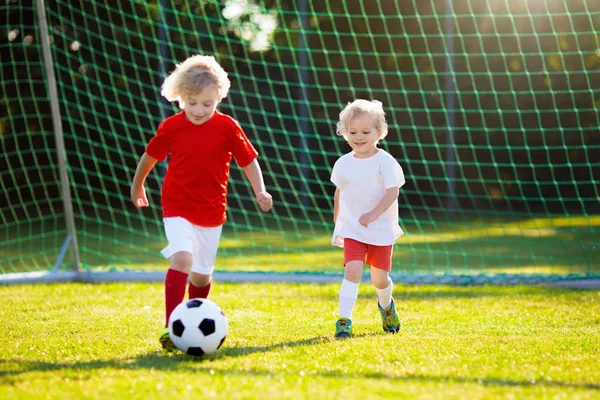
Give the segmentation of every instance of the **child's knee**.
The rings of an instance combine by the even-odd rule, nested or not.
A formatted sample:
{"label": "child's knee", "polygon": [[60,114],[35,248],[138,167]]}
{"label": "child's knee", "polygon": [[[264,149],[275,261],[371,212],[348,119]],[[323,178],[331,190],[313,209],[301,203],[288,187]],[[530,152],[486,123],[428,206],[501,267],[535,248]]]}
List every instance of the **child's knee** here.
{"label": "child's knee", "polygon": [[195,286],[201,288],[206,286],[210,283],[212,275],[208,274],[201,274],[193,272],[191,272],[190,275],[190,282]]}
{"label": "child's knee", "polygon": [[350,261],[346,263],[344,274],[344,278],[352,282],[359,283],[361,279],[363,270],[363,265],[364,265],[362,261]]}
{"label": "child's knee", "polygon": [[387,271],[381,270],[375,269],[377,268],[372,268],[371,273],[371,280],[374,286],[379,289],[384,289],[388,287],[390,283],[391,280]]}
{"label": "child's knee", "polygon": [[183,272],[189,272],[191,268],[192,264],[192,254],[186,251],[181,251],[176,253],[171,257],[170,268]]}

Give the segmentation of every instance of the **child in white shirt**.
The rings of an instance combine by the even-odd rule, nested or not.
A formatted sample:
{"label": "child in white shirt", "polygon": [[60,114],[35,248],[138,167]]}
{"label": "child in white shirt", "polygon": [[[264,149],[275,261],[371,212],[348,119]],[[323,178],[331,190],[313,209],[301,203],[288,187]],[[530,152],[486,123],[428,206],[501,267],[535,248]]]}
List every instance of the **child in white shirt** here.
{"label": "child in white shirt", "polygon": [[371,266],[371,279],[376,289],[378,297],[378,306],[383,322],[383,330],[392,333],[399,332],[400,322],[392,296],[393,282],[389,276],[394,241],[404,233],[398,223],[398,194],[405,181],[403,170],[396,160],[387,152],[377,147],[378,142],[387,135],[387,125],[381,101],[370,101],[359,99],[347,105],[340,114],[336,133],[346,140],[353,151],[339,158],[333,168],[331,180],[336,186],[334,201],[334,215],[335,229],[333,235],[332,244],[344,248],[344,278],[340,288],[339,303],[339,318],[336,324],[335,338],[346,338],[352,336],[352,313],[358,294],[358,288],[365,263]]}

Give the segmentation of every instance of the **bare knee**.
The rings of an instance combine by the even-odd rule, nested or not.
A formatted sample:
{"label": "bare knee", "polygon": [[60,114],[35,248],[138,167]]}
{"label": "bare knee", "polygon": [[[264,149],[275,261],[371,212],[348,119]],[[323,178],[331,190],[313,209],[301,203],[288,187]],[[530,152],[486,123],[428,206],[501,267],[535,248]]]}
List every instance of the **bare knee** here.
{"label": "bare knee", "polygon": [[193,272],[191,272],[190,275],[190,282],[195,286],[199,288],[205,287],[206,286],[210,283],[212,275],[210,274],[201,274]]}
{"label": "bare knee", "polygon": [[192,260],[192,254],[186,251],[182,251],[176,253],[171,257],[170,268],[178,271],[187,273],[191,270]]}
{"label": "bare knee", "polygon": [[390,282],[389,275],[388,271],[383,270],[372,267],[371,270],[371,280],[374,286],[379,289],[384,289],[388,287]]}
{"label": "bare knee", "polygon": [[344,274],[344,278],[349,281],[356,283],[359,283],[362,277],[363,267],[363,261],[351,261],[346,264]]}

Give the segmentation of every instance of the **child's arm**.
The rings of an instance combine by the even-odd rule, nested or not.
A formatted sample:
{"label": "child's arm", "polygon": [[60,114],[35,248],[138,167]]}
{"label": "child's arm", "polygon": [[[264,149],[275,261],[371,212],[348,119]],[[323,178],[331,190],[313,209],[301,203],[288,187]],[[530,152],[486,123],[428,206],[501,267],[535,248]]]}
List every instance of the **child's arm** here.
{"label": "child's arm", "polygon": [[272,196],[266,191],[264,183],[261,168],[256,158],[250,164],[243,168],[245,174],[252,187],[257,201],[262,211],[266,212],[270,210],[273,204],[272,200]]}
{"label": "child's arm", "polygon": [[339,196],[340,196],[338,187],[336,190],[334,196],[334,224],[337,220],[337,219],[339,212]]}
{"label": "child's arm", "polygon": [[360,224],[366,227],[372,222],[374,221],[390,207],[398,197],[399,193],[399,187],[397,186],[386,189],[383,197],[381,200],[373,210],[360,216],[359,221]]}
{"label": "child's arm", "polygon": [[144,187],[144,183],[147,176],[157,162],[157,160],[145,153],[144,153],[138,163],[131,187],[130,193],[131,199],[135,206],[139,208],[142,207],[147,207],[149,204]]}

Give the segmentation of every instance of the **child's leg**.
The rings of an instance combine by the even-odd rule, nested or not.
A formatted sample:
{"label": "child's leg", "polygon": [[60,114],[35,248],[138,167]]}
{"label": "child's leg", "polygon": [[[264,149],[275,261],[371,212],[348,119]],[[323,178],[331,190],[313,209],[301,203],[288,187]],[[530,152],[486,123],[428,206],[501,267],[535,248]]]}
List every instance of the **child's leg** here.
{"label": "child's leg", "polygon": [[188,289],[188,294],[190,299],[195,298],[207,298],[210,292],[212,279],[211,281],[212,274],[201,274],[194,272],[190,272],[190,283]]}
{"label": "child's leg", "polygon": [[382,318],[382,327],[385,332],[394,333],[398,332],[400,328],[400,321],[392,296],[393,283],[387,270],[382,270],[371,266],[371,278],[374,285],[378,296],[378,308]]}
{"label": "child's leg", "polygon": [[357,260],[347,262],[345,267],[344,278],[341,285],[339,297],[339,317],[351,319],[353,308],[357,299],[358,293],[358,287],[362,276],[363,266],[363,261]]}
{"label": "child's leg", "polygon": [[384,331],[392,333],[398,332],[400,328],[400,321],[397,313],[392,295],[393,283],[389,275],[391,268],[391,262],[393,246],[370,246],[367,256],[367,264],[371,265],[371,280],[376,289],[378,297],[378,308],[382,318],[382,326]]}
{"label": "child's leg", "polygon": [[366,259],[366,263],[371,266],[371,280],[376,289],[379,300],[380,307],[384,309],[390,305],[392,301],[392,295],[393,283],[389,276],[389,272],[391,269],[391,265],[393,249],[393,245],[385,246],[380,246],[370,245]]}
{"label": "child's leg", "polygon": [[385,332],[394,333],[398,332],[400,328],[400,320],[396,310],[395,304],[392,296],[393,282],[389,276],[388,271],[372,267],[371,268],[371,277],[378,296],[378,309],[382,318],[382,327]]}
{"label": "child's leg", "polygon": [[385,332],[394,333],[398,332],[400,328],[400,320],[396,310],[395,304],[392,295],[393,283],[388,274],[388,271],[383,270],[372,267],[371,270],[371,275],[378,297],[378,309],[382,318],[382,327]]}
{"label": "child's leg", "polygon": [[193,230],[194,244],[193,262],[190,275],[190,284],[188,288],[188,294],[189,298],[208,298],[212,284],[212,274],[214,270],[220,237],[222,230],[222,226],[214,227],[210,227],[194,226]]}
{"label": "child's leg", "polygon": [[172,312],[184,299],[188,276],[192,263],[192,255],[186,251],[181,251],[174,254],[171,258],[169,271],[168,269],[165,280],[165,306],[166,316],[165,327],[167,327],[169,318]]}
{"label": "child's leg", "polygon": [[165,283],[165,314],[166,316],[165,327],[168,326],[168,320],[173,310],[183,301],[185,294],[188,276],[192,266],[194,246],[193,239],[193,225],[184,218],[179,217],[163,218],[168,245],[161,252],[165,258],[170,258],[170,267],[166,274]]}
{"label": "child's leg", "polygon": [[380,307],[384,309],[388,307],[391,303],[392,299],[393,282],[389,276],[389,271],[380,269],[373,267],[371,267],[371,280],[376,290],[378,296],[379,302]]}

